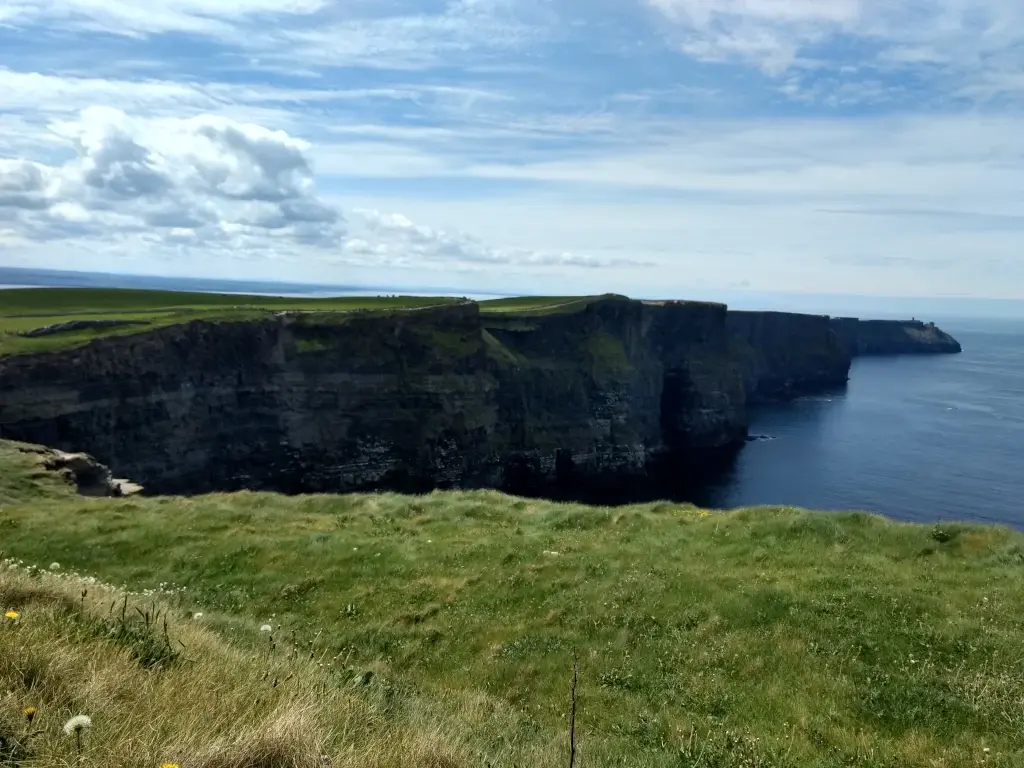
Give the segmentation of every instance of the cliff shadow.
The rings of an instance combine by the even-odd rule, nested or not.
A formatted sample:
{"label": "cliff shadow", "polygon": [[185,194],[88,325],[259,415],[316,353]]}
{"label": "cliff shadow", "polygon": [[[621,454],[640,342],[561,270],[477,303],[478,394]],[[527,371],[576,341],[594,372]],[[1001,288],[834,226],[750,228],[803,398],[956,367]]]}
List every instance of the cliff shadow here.
{"label": "cliff shadow", "polygon": [[608,473],[597,475],[575,467],[567,451],[560,454],[554,479],[545,474],[528,459],[510,463],[500,490],[518,496],[599,506],[618,506],[659,501],[690,503],[700,506],[713,506],[720,490],[730,484],[735,476],[741,446],[702,451],[698,454],[690,451],[663,451],[651,459],[642,472],[623,474]]}

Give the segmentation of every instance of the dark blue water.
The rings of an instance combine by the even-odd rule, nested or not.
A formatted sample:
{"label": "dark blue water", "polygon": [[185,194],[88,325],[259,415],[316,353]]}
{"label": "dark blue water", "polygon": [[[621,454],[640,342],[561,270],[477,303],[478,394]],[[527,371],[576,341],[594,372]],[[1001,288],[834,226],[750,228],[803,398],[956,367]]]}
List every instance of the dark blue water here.
{"label": "dark blue water", "polygon": [[939,324],[954,335],[964,346],[963,355],[858,359],[854,363],[848,390],[833,396],[809,398],[755,412],[751,431],[775,439],[747,444],[729,477],[704,493],[701,501],[720,508],[750,505],[775,504],[834,510],[867,510],[910,521],[953,519],[1002,523],[1024,528],[1024,321],[948,321]]}

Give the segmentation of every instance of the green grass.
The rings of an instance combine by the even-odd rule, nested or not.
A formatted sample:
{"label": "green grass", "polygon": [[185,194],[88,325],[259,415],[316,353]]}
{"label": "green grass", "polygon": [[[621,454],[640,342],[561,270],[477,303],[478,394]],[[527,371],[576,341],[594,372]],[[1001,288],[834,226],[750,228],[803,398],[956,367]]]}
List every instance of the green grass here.
{"label": "green grass", "polygon": [[[272,312],[292,310],[311,312],[338,313],[362,310],[416,309],[453,303],[461,300],[450,297],[397,296],[391,297],[346,297],[317,299],[141,290],[74,288],[32,288],[0,291],[0,356],[37,353],[77,347],[99,338],[134,334],[194,320],[219,321],[241,321],[261,318]],[[534,316],[580,311],[597,297],[523,297],[480,302],[482,312]],[[108,328],[89,328],[33,338],[19,336],[22,332],[75,320],[127,320],[145,324]],[[303,351],[315,351],[316,343],[304,343]]]}
{"label": "green grass", "polygon": [[190,309],[199,310],[248,307],[271,310],[343,311],[357,309],[386,309],[423,307],[454,302],[455,298],[409,296],[377,297],[302,298],[144,290],[64,288],[32,288],[5,291],[0,295],[3,299],[3,315],[8,316],[23,314],[68,315],[149,312]]}
{"label": "green grass", "polygon": [[[26,768],[81,765],[108,768],[156,768],[168,764],[191,768],[448,768],[483,765],[487,755],[500,751],[519,766],[557,764],[555,745],[503,744],[491,742],[486,735],[518,732],[524,720],[498,700],[454,696],[428,699],[350,664],[345,656],[330,655],[318,638],[294,638],[285,633],[261,633],[252,621],[229,624],[215,616],[197,616],[174,608],[174,590],[135,595],[63,570],[37,570],[8,560],[0,564],[0,766]],[[65,721],[85,713],[93,724],[78,739],[63,734]]]}
{"label": "green grass", "polygon": [[510,313],[532,315],[566,314],[579,311],[600,297],[596,296],[564,296],[562,297],[517,297],[488,300],[480,302],[481,310],[485,312],[500,313]]}
{"label": "green grass", "polygon": [[269,620],[310,639],[419,702],[438,702],[439,712],[465,711],[467,701],[485,701],[503,716],[462,733],[458,744],[473,746],[439,765],[519,765],[550,764],[564,735],[570,659],[580,657],[579,766],[1012,766],[1024,764],[1024,536],[1002,528],[954,524],[914,527],[863,514],[825,514],[785,508],[708,512],[665,502],[609,510],[520,499],[492,492],[296,497],[249,493],[188,498],[83,499],[32,472],[28,456],[0,443],[0,540],[7,553],[34,563],[61,565],[142,591],[168,582],[185,587],[182,609],[204,611],[226,637],[249,643],[237,630]]}
{"label": "green grass", "polygon": [[[274,311],[345,312],[360,310],[412,309],[454,303],[458,298],[404,296],[388,297],[347,297],[318,299],[114,289],[50,288],[0,290],[0,355],[25,354],[75,347],[100,337],[133,334],[193,320],[234,321],[258,318]],[[127,320],[144,322],[148,325],[74,331],[36,338],[25,338],[16,334],[29,330],[75,320]]]}
{"label": "green grass", "polygon": [[[31,354],[80,346],[98,338],[135,334],[194,320],[219,321],[241,321],[261,318],[272,312],[292,310],[310,312],[339,313],[360,310],[416,309],[453,303],[461,300],[451,297],[396,296],[392,297],[347,297],[318,299],[142,290],[75,288],[31,288],[0,291],[0,356]],[[481,311],[494,315],[518,315],[524,318],[579,312],[596,300],[607,296],[519,297],[479,302]],[[126,320],[145,324],[108,328],[89,328],[33,338],[19,336],[22,332],[75,320]]]}

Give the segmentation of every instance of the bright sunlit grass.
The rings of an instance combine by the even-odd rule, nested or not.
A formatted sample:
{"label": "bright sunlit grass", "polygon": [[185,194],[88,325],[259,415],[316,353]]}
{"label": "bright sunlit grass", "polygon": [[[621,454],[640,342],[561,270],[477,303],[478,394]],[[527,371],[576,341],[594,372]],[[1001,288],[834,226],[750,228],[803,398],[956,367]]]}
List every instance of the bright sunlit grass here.
{"label": "bright sunlit grass", "polygon": [[[344,659],[348,683],[310,680],[346,696],[341,707],[372,707],[373,734],[396,729],[448,751],[443,762],[402,763],[400,755],[352,765],[559,765],[563,759],[571,656],[580,656],[580,765],[737,766],[1019,765],[1024,761],[1024,672],[1018,643],[1024,634],[1024,536],[1001,528],[966,525],[911,526],[863,514],[830,515],[786,508],[709,512],[669,503],[602,509],[519,499],[492,492],[301,497],[248,493],[190,498],[81,499],[42,478],[13,480],[0,480],[2,547],[27,562],[59,564],[170,601],[179,615],[204,614],[179,632],[197,632],[234,660],[215,688],[255,720],[285,717],[271,698],[254,711],[255,683],[272,635],[280,653],[294,630],[303,654]],[[317,724],[297,729],[344,762],[347,739],[374,756],[387,746],[332,716],[322,721],[312,703],[297,710]],[[159,743],[201,746],[209,702],[161,701],[170,711]],[[79,635],[52,635],[49,646],[74,657]],[[3,605],[19,612],[19,633],[35,621],[27,600]],[[101,743],[100,708],[94,704],[90,749]],[[17,477],[27,472],[23,455],[6,446],[1,461],[22,462]],[[118,689],[127,709],[143,686]],[[232,719],[208,741],[226,744]],[[202,690],[198,678],[174,686],[174,690]],[[36,702],[25,699],[6,706],[13,714]],[[186,765],[188,754],[153,755]],[[88,653],[101,654],[106,646],[93,638]],[[71,697],[59,717],[73,715]]]}

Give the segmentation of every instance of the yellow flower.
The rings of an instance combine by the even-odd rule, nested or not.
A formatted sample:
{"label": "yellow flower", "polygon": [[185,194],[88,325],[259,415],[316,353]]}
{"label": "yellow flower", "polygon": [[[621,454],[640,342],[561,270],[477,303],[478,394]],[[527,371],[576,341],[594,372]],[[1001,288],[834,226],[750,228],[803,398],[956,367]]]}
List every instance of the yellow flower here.
{"label": "yellow flower", "polygon": [[20,614],[17,612],[12,610],[5,613],[5,617],[9,619],[14,620],[18,619]]}
{"label": "yellow flower", "polygon": [[163,763],[160,768],[180,768],[179,764],[173,763]]}
{"label": "yellow flower", "polygon": [[32,722],[35,716],[37,711],[35,707],[30,706],[24,708],[23,713],[27,721],[30,723]]}

